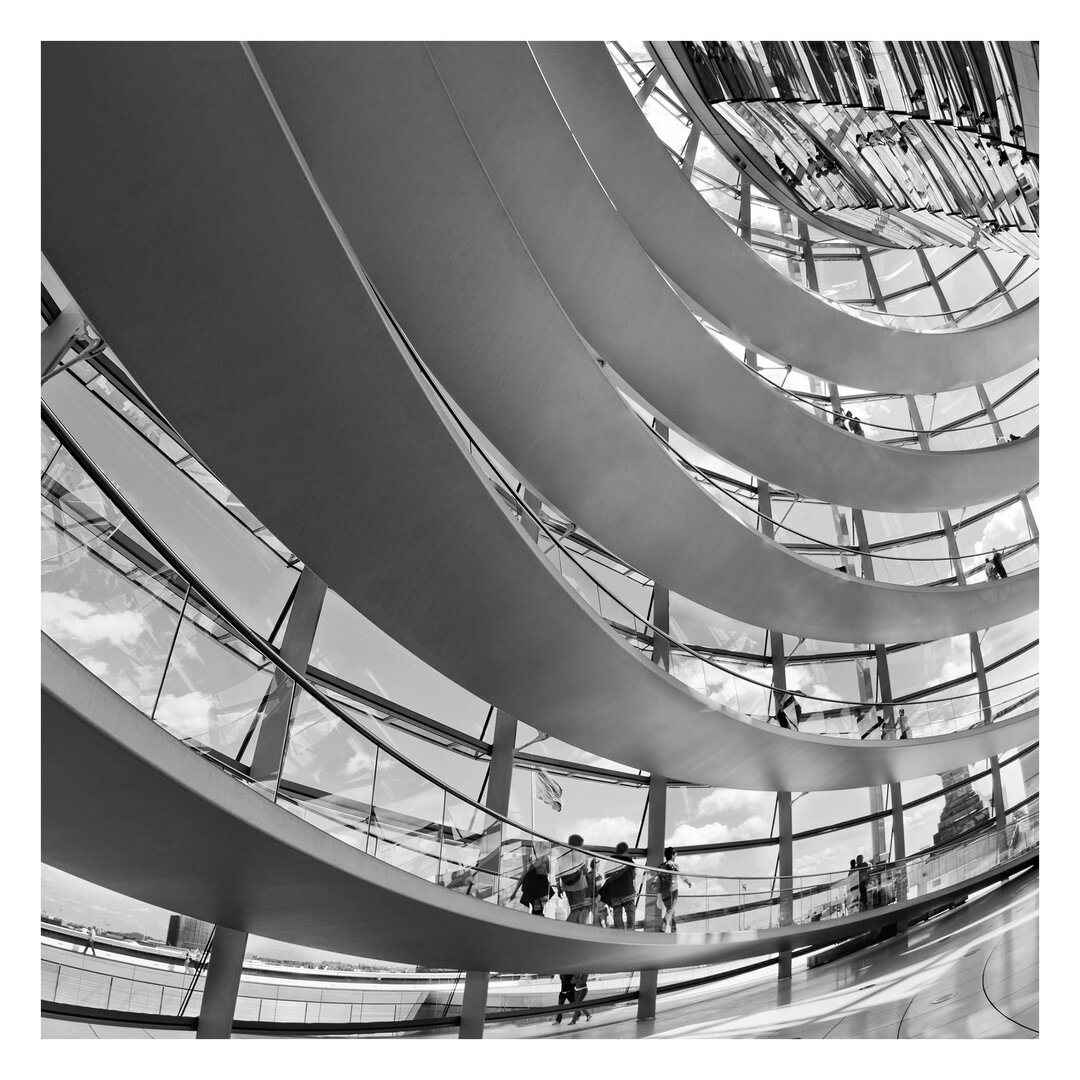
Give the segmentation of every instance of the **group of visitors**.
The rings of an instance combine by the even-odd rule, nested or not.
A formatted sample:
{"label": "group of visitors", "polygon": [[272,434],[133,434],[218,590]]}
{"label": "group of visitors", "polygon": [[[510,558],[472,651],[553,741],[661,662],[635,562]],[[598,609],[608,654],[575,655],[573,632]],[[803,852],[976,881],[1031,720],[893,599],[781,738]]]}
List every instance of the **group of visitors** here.
{"label": "group of visitors", "polygon": [[834,413],[834,425],[850,431],[852,433],[859,436],[865,437],[860,421],[849,411],[838,411]]}
{"label": "group of visitors", "polygon": [[992,556],[988,557],[984,560],[983,567],[988,581],[1003,579],[1008,577],[1000,552],[995,550]]}
{"label": "group of visitors", "polygon": [[[589,859],[581,849],[585,841],[578,833],[568,837],[568,847],[554,860],[549,852],[537,852],[517,880],[509,898],[512,902],[520,891],[520,903],[534,915],[543,917],[546,904],[555,895],[565,899],[569,910],[565,921],[631,930],[636,929],[637,869],[626,842],[619,842],[605,872],[599,871],[597,858]],[[656,895],[662,911],[661,931],[675,932],[677,921],[675,913],[681,879],[690,888],[691,882],[679,873],[676,850],[671,846],[664,849],[664,859],[649,880],[649,891]]]}
{"label": "group of visitors", "polygon": [[[597,858],[589,858],[582,849],[585,840],[578,833],[568,837],[568,847],[554,859],[547,851],[537,852],[519,877],[509,897],[511,901],[520,893],[520,903],[534,915],[543,916],[545,905],[556,893],[567,901],[569,910],[565,921],[584,924],[591,920],[594,925],[632,930],[636,929],[637,869],[626,842],[619,842],[607,869],[601,873]],[[677,926],[676,911],[680,879],[689,889],[691,881],[679,873],[676,850],[670,846],[664,849],[664,859],[650,878],[648,887],[656,896],[662,913],[660,930],[674,932]],[[576,1005],[570,1024],[576,1024],[582,1014],[588,1021],[592,1014],[581,1005],[587,993],[588,973],[560,974],[559,1010],[553,1023],[562,1023],[563,1005]]]}

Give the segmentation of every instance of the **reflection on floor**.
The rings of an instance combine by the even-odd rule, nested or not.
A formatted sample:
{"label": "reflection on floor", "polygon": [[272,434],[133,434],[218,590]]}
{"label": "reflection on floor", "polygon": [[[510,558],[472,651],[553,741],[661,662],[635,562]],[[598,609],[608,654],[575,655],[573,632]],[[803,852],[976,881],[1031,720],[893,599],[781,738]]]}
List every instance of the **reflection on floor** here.
{"label": "reflection on floor", "polygon": [[[634,1005],[595,1010],[591,1021],[572,1026],[535,1022],[488,1024],[486,1039],[525,1038],[1036,1038],[1038,1034],[1038,869],[971,898],[961,907],[914,928],[906,935],[816,969],[797,971],[788,983],[778,983],[773,975],[754,974],[732,982],[661,996],[655,1021],[636,1022]],[[193,1038],[195,1034],[42,1018],[42,1038]],[[427,1038],[457,1038],[453,1030]]]}
{"label": "reflection on floor", "polygon": [[594,1011],[592,1020],[575,1025],[489,1025],[485,1038],[557,1037],[562,1038],[1036,1038],[1038,1034],[1038,869],[971,899],[961,907],[913,928],[908,934],[813,970],[797,972],[788,983],[778,983],[773,974],[738,986],[727,984],[660,997],[656,1020],[638,1023],[632,1006]]}

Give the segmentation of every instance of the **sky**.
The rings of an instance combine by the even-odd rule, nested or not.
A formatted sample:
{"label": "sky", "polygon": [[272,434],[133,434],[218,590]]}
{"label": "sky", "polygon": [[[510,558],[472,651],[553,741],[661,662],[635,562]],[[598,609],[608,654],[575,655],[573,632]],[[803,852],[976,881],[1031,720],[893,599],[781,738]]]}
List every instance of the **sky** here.
{"label": "sky", "polygon": [[[188,480],[161,466],[161,458],[71,379],[59,377],[47,386],[45,396],[109,473],[130,494],[169,540],[258,631],[268,633],[296,577],[209,499],[194,496]],[[477,736],[487,715],[487,705],[409,656],[361,616],[332,596],[328,601],[315,645],[316,662],[352,681]],[[145,707],[154,688],[153,662],[169,632],[150,609],[105,612],[78,593],[88,583],[64,577],[66,555],[48,568],[54,587],[42,588],[42,621],[47,632],[82,651],[82,660],[95,672],[121,681],[127,697]],[[561,816],[531,798],[529,775],[520,771],[513,786],[512,811],[554,835],[580,831],[588,843],[607,845],[625,839],[634,844],[641,828],[644,791],[571,781]],[[678,814],[669,797],[670,841],[678,846],[762,837],[771,834],[774,797],[768,793],[705,790],[678,792]],[[367,752],[326,719],[297,734],[289,757],[297,774],[343,791],[371,769]],[[67,907],[81,920],[130,918],[150,934],[163,913],[42,867],[42,901]],[[185,685],[183,679],[157,688],[158,718],[183,735],[207,733],[221,717],[212,717],[221,695]],[[478,796],[477,768],[449,753],[385,728],[382,733],[462,790]],[[772,849],[689,857],[684,862],[685,871],[771,874]],[[971,670],[962,644],[954,641],[947,650],[929,650],[924,658],[898,656],[896,665],[919,663],[917,682],[930,683]],[[979,524],[970,551],[986,552],[1026,536],[1026,525],[1018,504]],[[178,641],[176,665],[183,674],[184,662],[217,672],[236,698],[235,664],[183,635]],[[835,843],[826,836],[796,855],[796,870],[810,872],[844,865],[851,841]],[[709,672],[707,678],[716,700],[756,713],[765,706],[751,688]],[[813,799],[836,819],[865,811],[866,792],[818,793]],[[823,666],[791,668],[791,683],[826,698],[839,696]],[[987,284],[977,273],[952,275],[948,302],[959,307],[984,294]],[[661,110],[652,113],[673,147],[685,140],[686,129]],[[881,278],[895,288],[911,267],[892,258]],[[723,616],[707,615],[714,641],[732,641]],[[822,264],[823,280],[850,272],[859,263]],[[867,419],[897,422],[878,402],[867,404]],[[420,814],[429,796],[419,791],[403,803]],[[334,742],[347,750],[329,766],[326,751]],[[1019,619],[1016,637],[1032,631],[1032,621]],[[999,656],[1015,643],[1007,636],[998,641]],[[947,401],[937,403],[939,420],[950,415]],[[246,693],[256,693],[258,679],[241,684]],[[915,812],[921,818],[935,812],[932,804]],[[1034,650],[1025,664],[1037,671]],[[523,725],[521,743],[534,731]],[[602,760],[578,753],[578,760]],[[85,563],[72,573],[86,575]],[[854,799],[862,808],[848,810]]]}

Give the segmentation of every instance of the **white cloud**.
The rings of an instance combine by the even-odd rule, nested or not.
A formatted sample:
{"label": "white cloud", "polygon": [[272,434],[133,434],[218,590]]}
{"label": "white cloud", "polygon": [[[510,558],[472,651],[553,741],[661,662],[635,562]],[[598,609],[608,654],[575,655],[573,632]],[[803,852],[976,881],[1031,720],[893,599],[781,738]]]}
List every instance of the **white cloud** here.
{"label": "white cloud", "polygon": [[829,873],[846,870],[851,860],[860,852],[852,849],[845,845],[829,845],[810,855],[802,855],[794,861],[794,874],[808,874]]}
{"label": "white cloud", "polygon": [[638,830],[638,823],[624,816],[612,817],[588,818],[579,819],[573,830],[582,836],[586,847],[598,845],[605,846],[614,845],[623,840],[633,846]]}
{"label": "white cloud", "polygon": [[682,822],[671,835],[671,844],[677,848],[741,840],[764,836],[766,829],[765,822],[760,815],[755,814],[733,827],[718,821],[714,821],[698,826]]}
{"label": "white cloud", "polygon": [[162,695],[155,714],[156,719],[181,736],[205,735],[209,729],[210,720],[214,707],[214,700],[203,692],[193,691],[181,695],[167,694]]}
{"label": "white cloud", "polygon": [[106,642],[116,647],[133,644],[149,627],[140,611],[107,612],[74,595],[45,591],[42,595],[42,628],[57,641],[74,640],[86,646]]}
{"label": "white cloud", "polygon": [[974,546],[975,551],[985,553],[1013,544],[1027,538],[1027,527],[1022,505],[1018,501],[992,515],[985,524],[981,538]]}
{"label": "white cloud", "polygon": [[726,812],[738,810],[762,809],[773,802],[774,797],[771,793],[718,788],[706,795],[699,801],[695,814],[701,816],[709,813],[722,814]]}

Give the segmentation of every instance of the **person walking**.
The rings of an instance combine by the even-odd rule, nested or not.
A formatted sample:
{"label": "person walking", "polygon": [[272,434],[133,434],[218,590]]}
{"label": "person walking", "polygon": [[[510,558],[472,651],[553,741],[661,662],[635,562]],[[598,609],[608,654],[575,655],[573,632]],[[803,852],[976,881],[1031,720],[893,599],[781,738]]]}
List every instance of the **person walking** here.
{"label": "person walking", "polygon": [[96,957],[96,951],[94,945],[96,935],[94,927],[89,927],[87,931],[87,941],[82,951],[85,956],[88,952]]}
{"label": "person walking", "polygon": [[511,903],[520,889],[521,895],[520,903],[529,909],[532,915],[543,917],[546,903],[554,893],[549,881],[550,867],[550,857],[546,851],[538,851],[518,879],[507,901]]}
{"label": "person walking", "polygon": [[1005,579],[1009,576],[1006,571],[1000,551],[995,550],[991,560],[996,572],[998,579]]}
{"label": "person walking", "polygon": [[563,1016],[563,1011],[561,1007],[565,1004],[573,1004],[575,996],[574,980],[576,976],[573,974],[563,974],[558,976],[560,980],[560,988],[557,1005],[560,1007],[554,1018],[554,1024],[561,1024]]}
{"label": "person walking", "polygon": [[636,868],[628,852],[630,847],[624,840],[616,846],[614,858],[625,865],[617,865],[606,873],[601,892],[601,899],[612,908],[615,928],[634,930],[635,926],[636,885],[635,887]]}
{"label": "person walking", "polygon": [[[667,872],[659,875],[659,898],[663,908],[661,932],[675,932],[677,923],[675,911],[678,898],[680,877],[676,849],[670,846],[664,849],[664,859],[660,865],[660,869]],[[693,883],[683,875],[681,879],[689,889]]]}
{"label": "person walking", "polygon": [[847,411],[846,416],[851,433],[861,437],[865,437],[860,421],[849,411]]}
{"label": "person walking", "polygon": [[569,1023],[572,1025],[577,1023],[580,1016],[584,1013],[586,1021],[591,1020],[591,1012],[582,1005],[588,991],[587,983],[589,977],[587,973],[578,973],[571,976],[574,995],[572,1001],[577,1007]]}
{"label": "person walking", "polygon": [[860,905],[860,910],[868,910],[868,895],[870,875],[870,866],[865,862],[862,853],[856,857],[855,868],[858,872],[858,885]]}
{"label": "person walking", "polygon": [[907,739],[911,736],[905,712],[905,710],[901,708],[898,715],[897,722],[899,729],[899,739]]}
{"label": "person walking", "polygon": [[559,896],[565,895],[570,909],[566,921],[582,924],[587,923],[592,906],[592,898],[595,888],[595,860],[589,863],[584,852],[580,850],[584,843],[583,838],[578,834],[571,834],[568,840],[569,846],[558,859],[556,880]]}

